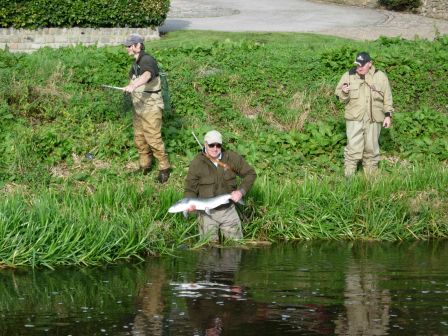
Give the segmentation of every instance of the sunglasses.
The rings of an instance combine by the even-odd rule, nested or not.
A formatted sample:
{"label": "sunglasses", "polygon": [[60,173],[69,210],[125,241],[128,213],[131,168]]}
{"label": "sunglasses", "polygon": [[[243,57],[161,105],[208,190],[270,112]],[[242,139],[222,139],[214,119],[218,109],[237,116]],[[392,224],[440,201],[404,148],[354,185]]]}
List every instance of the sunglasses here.
{"label": "sunglasses", "polygon": [[218,143],[211,143],[213,144],[208,144],[209,149],[210,148],[214,148],[214,147],[218,148],[218,149],[222,147],[222,145]]}

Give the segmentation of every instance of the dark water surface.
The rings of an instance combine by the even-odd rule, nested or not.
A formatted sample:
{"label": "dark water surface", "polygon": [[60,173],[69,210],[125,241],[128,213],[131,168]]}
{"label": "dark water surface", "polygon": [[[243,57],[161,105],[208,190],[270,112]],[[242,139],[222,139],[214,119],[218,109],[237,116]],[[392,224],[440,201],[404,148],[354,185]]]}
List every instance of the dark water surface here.
{"label": "dark water surface", "polygon": [[436,242],[400,243],[313,242],[244,249],[229,248],[179,252],[176,257],[161,257],[141,264],[111,266],[103,268],[78,268],[32,271],[0,270],[0,335],[281,335],[448,335],[448,241]]}

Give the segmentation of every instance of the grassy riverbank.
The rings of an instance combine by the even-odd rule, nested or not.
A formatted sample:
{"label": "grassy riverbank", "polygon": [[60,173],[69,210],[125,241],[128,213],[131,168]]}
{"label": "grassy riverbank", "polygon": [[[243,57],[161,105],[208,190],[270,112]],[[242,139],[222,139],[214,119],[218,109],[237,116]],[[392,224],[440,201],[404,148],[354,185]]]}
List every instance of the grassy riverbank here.
{"label": "grassy riverbank", "polygon": [[[0,51],[0,78],[5,85],[0,88],[0,194],[0,265],[46,265],[107,263],[148,254],[168,253],[180,246],[200,246],[194,221],[166,213],[167,208],[182,195],[182,187],[188,164],[198,149],[190,131],[201,136],[212,127],[222,130],[231,149],[237,149],[256,167],[259,177],[242,210],[245,223],[245,237],[250,240],[337,239],[367,239],[390,240],[444,238],[448,236],[447,154],[448,64],[448,36],[431,41],[421,40],[380,39],[373,42],[361,42],[304,34],[249,34],[180,32],[170,34],[147,46],[169,75],[172,111],[165,116],[164,135],[174,171],[168,185],[159,186],[153,181],[157,171],[146,177],[132,174],[137,156],[132,140],[132,125],[129,101],[120,92],[103,90],[101,84],[124,85],[130,61],[122,48],[73,47],[56,50],[44,49],[30,55],[18,55]],[[360,174],[348,182],[342,176],[342,156],[345,140],[342,106],[333,99],[333,87],[358,50],[368,50],[376,60],[377,66],[387,72],[391,81],[397,111],[393,128],[382,133],[383,159],[380,176],[367,180]]]}
{"label": "grassy riverbank", "polygon": [[[0,259],[4,266],[22,265],[45,266],[80,264],[92,264],[114,262],[131,257],[141,258],[148,254],[168,253],[182,246],[196,247],[203,243],[197,239],[197,230],[193,216],[186,221],[181,215],[166,214],[168,207],[181,196],[181,180],[177,178],[168,186],[158,187],[140,178],[134,179],[121,178],[113,181],[105,179],[94,185],[86,183],[62,184],[55,188],[17,191],[8,193],[0,204],[1,222],[1,240]],[[428,165],[423,167],[396,168],[379,177],[367,179],[361,174],[349,181],[338,176],[310,175],[301,179],[260,177],[247,199],[247,204],[241,209],[245,224],[244,228],[246,240],[268,240],[272,241],[305,239],[396,240],[442,238],[448,237],[448,176],[446,167]]]}

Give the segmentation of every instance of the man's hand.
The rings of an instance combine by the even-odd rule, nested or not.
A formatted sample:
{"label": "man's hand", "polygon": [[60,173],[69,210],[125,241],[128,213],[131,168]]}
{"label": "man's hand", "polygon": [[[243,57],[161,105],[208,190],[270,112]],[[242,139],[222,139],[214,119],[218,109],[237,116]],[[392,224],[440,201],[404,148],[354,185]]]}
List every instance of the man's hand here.
{"label": "man's hand", "polygon": [[193,204],[191,205],[190,206],[187,210],[188,212],[192,212],[196,210],[196,206]]}
{"label": "man's hand", "polygon": [[127,86],[123,88],[124,92],[128,93],[132,93],[136,88],[136,86],[134,84],[131,84],[127,85]]}
{"label": "man's hand", "polygon": [[349,84],[345,83],[343,84],[341,89],[343,93],[348,94],[350,89]]}
{"label": "man's hand", "polygon": [[391,125],[391,117],[387,117],[389,116],[385,117],[384,121],[383,122],[383,127],[385,128],[389,128]]}
{"label": "man's hand", "polygon": [[242,192],[240,190],[236,190],[231,193],[231,200],[236,203],[241,200],[241,199],[243,196]]}

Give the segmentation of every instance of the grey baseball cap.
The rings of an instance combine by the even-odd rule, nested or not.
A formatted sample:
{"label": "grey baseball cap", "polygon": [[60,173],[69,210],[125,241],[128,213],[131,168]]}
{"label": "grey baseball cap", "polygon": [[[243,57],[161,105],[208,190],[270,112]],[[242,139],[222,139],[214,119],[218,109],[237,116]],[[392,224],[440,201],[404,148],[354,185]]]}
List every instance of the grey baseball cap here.
{"label": "grey baseball cap", "polygon": [[138,34],[130,34],[126,39],[123,44],[127,47],[128,47],[135,44],[139,43],[143,43],[144,41],[143,37]]}

